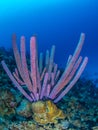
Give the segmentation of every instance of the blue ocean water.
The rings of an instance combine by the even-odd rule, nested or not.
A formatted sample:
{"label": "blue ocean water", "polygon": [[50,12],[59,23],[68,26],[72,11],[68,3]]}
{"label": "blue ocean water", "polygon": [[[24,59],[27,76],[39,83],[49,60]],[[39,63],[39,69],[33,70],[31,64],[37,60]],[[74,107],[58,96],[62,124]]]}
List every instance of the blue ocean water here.
{"label": "blue ocean water", "polygon": [[[93,130],[98,129],[98,0],[2,0],[0,3],[0,65],[0,130],[7,130],[20,129],[26,127],[31,130],[35,129],[39,130],[40,129],[54,128],[67,130],[71,128],[75,130]],[[82,32],[85,33],[85,42],[81,54],[83,57],[87,56],[89,60],[88,64],[81,77],[70,91],[64,96],[62,100],[55,105],[63,111],[64,111],[65,115],[64,119],[58,120],[56,124],[50,121],[50,117],[53,120],[47,113],[54,114],[55,118],[53,119],[60,117],[59,111],[50,105],[50,107],[47,105],[44,111],[39,114],[40,109],[43,106],[39,105],[34,109],[39,107],[38,114],[37,112],[38,120],[40,116],[40,119],[38,123],[34,118],[36,112],[32,110],[32,103],[25,99],[27,97],[23,95],[23,91],[19,92],[12,83],[4,71],[1,64],[3,58],[7,64],[8,68],[10,68],[11,72],[15,69],[15,62],[12,56],[13,55],[11,50],[9,51],[2,50],[2,46],[8,50],[12,47],[12,35],[14,32],[17,36],[17,41],[18,47],[20,44],[20,36],[24,35],[26,38],[26,43],[27,51],[29,51],[29,44],[31,35],[36,35],[37,39],[38,48],[38,52],[44,52],[48,49],[50,50],[53,43],[56,47],[55,57],[54,62],[58,64],[61,72],[64,68],[69,55],[73,53],[78,42]],[[33,94],[26,83],[22,80],[22,76],[16,72],[16,78],[13,72],[16,81],[18,76],[23,83],[20,83],[21,87],[17,87],[20,91],[22,89],[34,99]],[[48,116],[48,120],[49,119],[46,126],[39,123],[42,120],[46,121]],[[47,100],[53,100],[48,96],[42,99],[46,104]],[[40,92],[39,85],[36,92],[37,98],[38,98]],[[72,82],[68,82],[68,84],[61,89],[62,93],[64,89]],[[45,92],[45,91],[42,87],[45,86],[42,79],[41,89]],[[34,86],[32,80],[30,75],[29,77],[33,87]],[[29,69],[29,61],[27,61],[28,67]],[[34,103],[38,103],[35,99]],[[58,92],[56,96],[59,96]],[[2,63],[4,66],[4,61]],[[9,73],[9,74],[11,78],[11,74]],[[54,95],[56,91],[52,94]]]}
{"label": "blue ocean water", "polygon": [[13,0],[15,1],[9,0],[2,0],[4,1],[0,1],[0,46],[5,46],[3,47],[10,48],[11,46],[11,37],[13,33],[16,33],[18,41],[18,46],[19,44],[19,39],[22,34],[26,37],[27,47],[28,49],[29,47],[29,40],[32,35],[36,35],[38,44],[39,51],[44,51],[51,48],[52,44],[56,44],[56,50],[55,59],[59,66],[64,67],[66,61],[69,54],[73,54],[73,52],[78,42],[79,38],[81,32],[84,32],[86,36],[85,43],[81,53],[82,56],[88,56],[89,60],[89,62],[86,68],[86,69],[92,73],[94,73],[98,72],[98,0],[24,0]]}

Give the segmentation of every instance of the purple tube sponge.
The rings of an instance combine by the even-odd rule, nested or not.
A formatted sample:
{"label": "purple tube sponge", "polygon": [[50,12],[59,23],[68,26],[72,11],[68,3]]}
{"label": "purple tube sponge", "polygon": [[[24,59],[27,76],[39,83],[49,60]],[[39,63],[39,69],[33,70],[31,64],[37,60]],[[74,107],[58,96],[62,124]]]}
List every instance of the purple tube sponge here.
{"label": "purple tube sponge", "polygon": [[[11,72],[7,66],[5,62],[6,61],[1,61],[1,63],[4,69],[16,88],[30,101],[33,102],[40,100],[46,99],[50,99],[54,101],[55,103],[62,99],[64,95],[68,93],[68,92],[74,85],[80,77],[86,66],[89,58],[85,57],[82,62],[82,58],[83,57],[79,56],[84,42],[85,37],[85,33],[81,33],[80,39],[75,51],[74,54],[69,56],[65,69],[62,75],[60,74],[60,70],[58,69],[58,65],[54,62],[55,46],[53,45],[50,52],[50,54],[48,50],[46,52],[45,61],[43,58],[43,53],[40,53],[39,60],[38,62],[38,58],[36,40],[35,36],[31,37],[30,42],[30,67],[28,67],[26,59],[25,39],[25,37],[23,36],[21,37],[20,44],[20,54],[17,46],[16,41],[16,37],[14,34],[12,38],[12,43],[14,55],[16,63],[16,67],[14,72],[12,74]],[[28,92],[22,87],[22,85],[26,85]]]}

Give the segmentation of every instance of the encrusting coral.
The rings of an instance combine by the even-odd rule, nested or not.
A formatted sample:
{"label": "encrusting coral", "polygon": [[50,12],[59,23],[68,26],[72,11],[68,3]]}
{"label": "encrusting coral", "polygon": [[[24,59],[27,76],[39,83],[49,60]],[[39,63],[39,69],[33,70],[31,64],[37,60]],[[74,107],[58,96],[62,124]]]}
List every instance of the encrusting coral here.
{"label": "encrusting coral", "polygon": [[38,101],[34,103],[32,103],[32,108],[31,108],[34,114],[33,117],[35,121],[41,124],[54,123],[58,122],[57,121],[57,119],[64,119],[65,118],[65,114],[58,108],[56,106],[52,101],[48,100],[46,101]]}
{"label": "encrusting coral", "polygon": [[[32,105],[32,109],[34,114],[34,118],[37,122],[42,123],[46,123],[55,122],[57,118],[64,118],[64,113],[56,107],[54,103],[56,103],[62,99],[74,85],[77,81],[81,75],[85,68],[88,61],[88,57],[85,57],[83,61],[81,56],[79,56],[84,42],[85,36],[83,32],[80,37],[80,39],[75,51],[74,54],[69,56],[64,72],[61,74],[57,64],[54,61],[55,46],[53,44],[50,54],[48,50],[46,52],[45,62],[43,59],[43,53],[40,53],[39,62],[38,59],[36,40],[35,36],[31,37],[30,42],[30,66],[28,67],[26,59],[25,41],[25,37],[23,36],[21,37],[20,54],[17,46],[16,41],[16,37],[14,34],[12,40],[13,50],[17,67],[16,67],[14,72],[12,74],[11,72],[4,61],[0,61],[4,69],[16,88],[31,102],[33,102]],[[26,89],[22,86],[26,86],[27,88]],[[42,120],[45,118],[45,121]]]}

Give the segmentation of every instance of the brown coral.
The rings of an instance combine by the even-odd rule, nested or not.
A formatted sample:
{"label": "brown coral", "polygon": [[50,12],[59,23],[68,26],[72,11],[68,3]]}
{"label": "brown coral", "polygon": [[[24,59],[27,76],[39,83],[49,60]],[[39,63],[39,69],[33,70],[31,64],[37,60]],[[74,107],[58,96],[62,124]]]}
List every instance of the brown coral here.
{"label": "brown coral", "polygon": [[8,90],[0,89],[0,96],[1,94],[0,99],[0,116],[3,116],[1,117],[5,116],[9,116],[10,117],[15,114],[15,110],[16,104],[14,97],[10,91]]}
{"label": "brown coral", "polygon": [[33,117],[35,121],[41,124],[54,123],[58,122],[57,121],[57,119],[64,119],[65,118],[65,114],[58,108],[57,107],[52,101],[48,100],[49,101],[39,101],[32,103],[32,110],[34,114]]}

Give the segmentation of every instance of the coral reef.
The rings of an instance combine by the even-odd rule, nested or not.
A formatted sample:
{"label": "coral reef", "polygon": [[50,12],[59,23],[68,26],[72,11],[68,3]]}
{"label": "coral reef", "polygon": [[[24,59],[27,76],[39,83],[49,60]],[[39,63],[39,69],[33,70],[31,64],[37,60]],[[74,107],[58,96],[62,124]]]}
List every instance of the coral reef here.
{"label": "coral reef", "polygon": [[[0,115],[0,130],[23,130],[21,129],[26,130],[97,130],[98,128],[98,88],[94,85],[92,80],[87,79],[87,77],[81,77],[73,88],[69,92],[66,96],[64,96],[62,100],[55,105],[65,113],[65,118],[60,120],[59,118],[56,123],[41,124],[34,121],[33,116],[33,112],[30,110],[31,116],[30,118],[24,116],[27,114],[25,114],[19,115],[17,112],[17,108],[22,108],[22,104],[25,107],[24,105],[28,106],[28,102],[30,105],[36,102],[31,103],[24,98],[21,93],[17,92],[12,86],[11,81],[10,83],[8,79],[5,86],[4,83],[5,79],[3,78],[2,77],[2,72],[4,77],[8,78],[6,77],[6,73],[4,73],[2,68],[0,68],[1,76],[2,82],[0,82],[4,84],[0,85],[0,88],[1,86],[0,93],[2,98],[0,101],[1,102],[3,98],[5,104],[8,98],[9,106],[10,110],[14,108],[12,107],[13,103],[12,102],[10,107],[10,101],[15,101],[17,105],[14,107],[15,113],[13,119],[12,116],[14,114],[9,115],[8,117],[6,113],[5,114],[3,117],[2,114],[6,109],[6,104],[2,110],[2,112]],[[22,110],[28,113],[29,112],[25,110],[27,109],[19,109]],[[9,52],[11,56],[12,56],[12,52]],[[5,59],[9,58],[6,55]],[[11,63],[9,67],[12,68]],[[18,100],[13,100],[13,99],[17,99]],[[20,117],[23,116],[24,118]],[[9,64],[9,63],[10,62],[6,63]],[[5,96],[4,94],[5,91]],[[31,105],[30,107],[30,108],[31,109]]]}
{"label": "coral reef", "polygon": [[[16,35],[13,35],[13,37],[12,42],[14,55],[16,63],[16,67],[12,73],[11,72],[3,59],[1,63],[4,69],[11,80],[13,83],[16,90],[16,88],[31,102],[29,102],[25,100],[20,101],[20,102],[17,107],[15,112],[19,115],[24,117],[26,118],[31,117],[31,116],[33,112],[33,119],[40,124],[56,123],[58,119],[64,119],[65,117],[64,111],[63,113],[62,110],[58,109],[54,103],[56,103],[62,99],[69,91],[75,84],[81,75],[87,65],[88,59],[89,58],[85,57],[82,62],[82,56],[79,56],[84,42],[85,36],[83,32],[80,37],[80,39],[75,51],[74,54],[69,56],[64,72],[61,75],[60,69],[59,71],[58,66],[54,61],[55,46],[53,44],[50,54],[48,50],[46,51],[45,62],[43,59],[43,55],[44,54],[40,53],[39,62],[38,60],[37,47],[36,43],[36,39],[33,35],[30,40],[30,66],[28,66],[26,57],[25,42],[25,37],[23,36],[21,37],[20,50],[20,54],[17,47],[16,40]],[[14,103],[11,103],[11,106],[14,106]]]}

